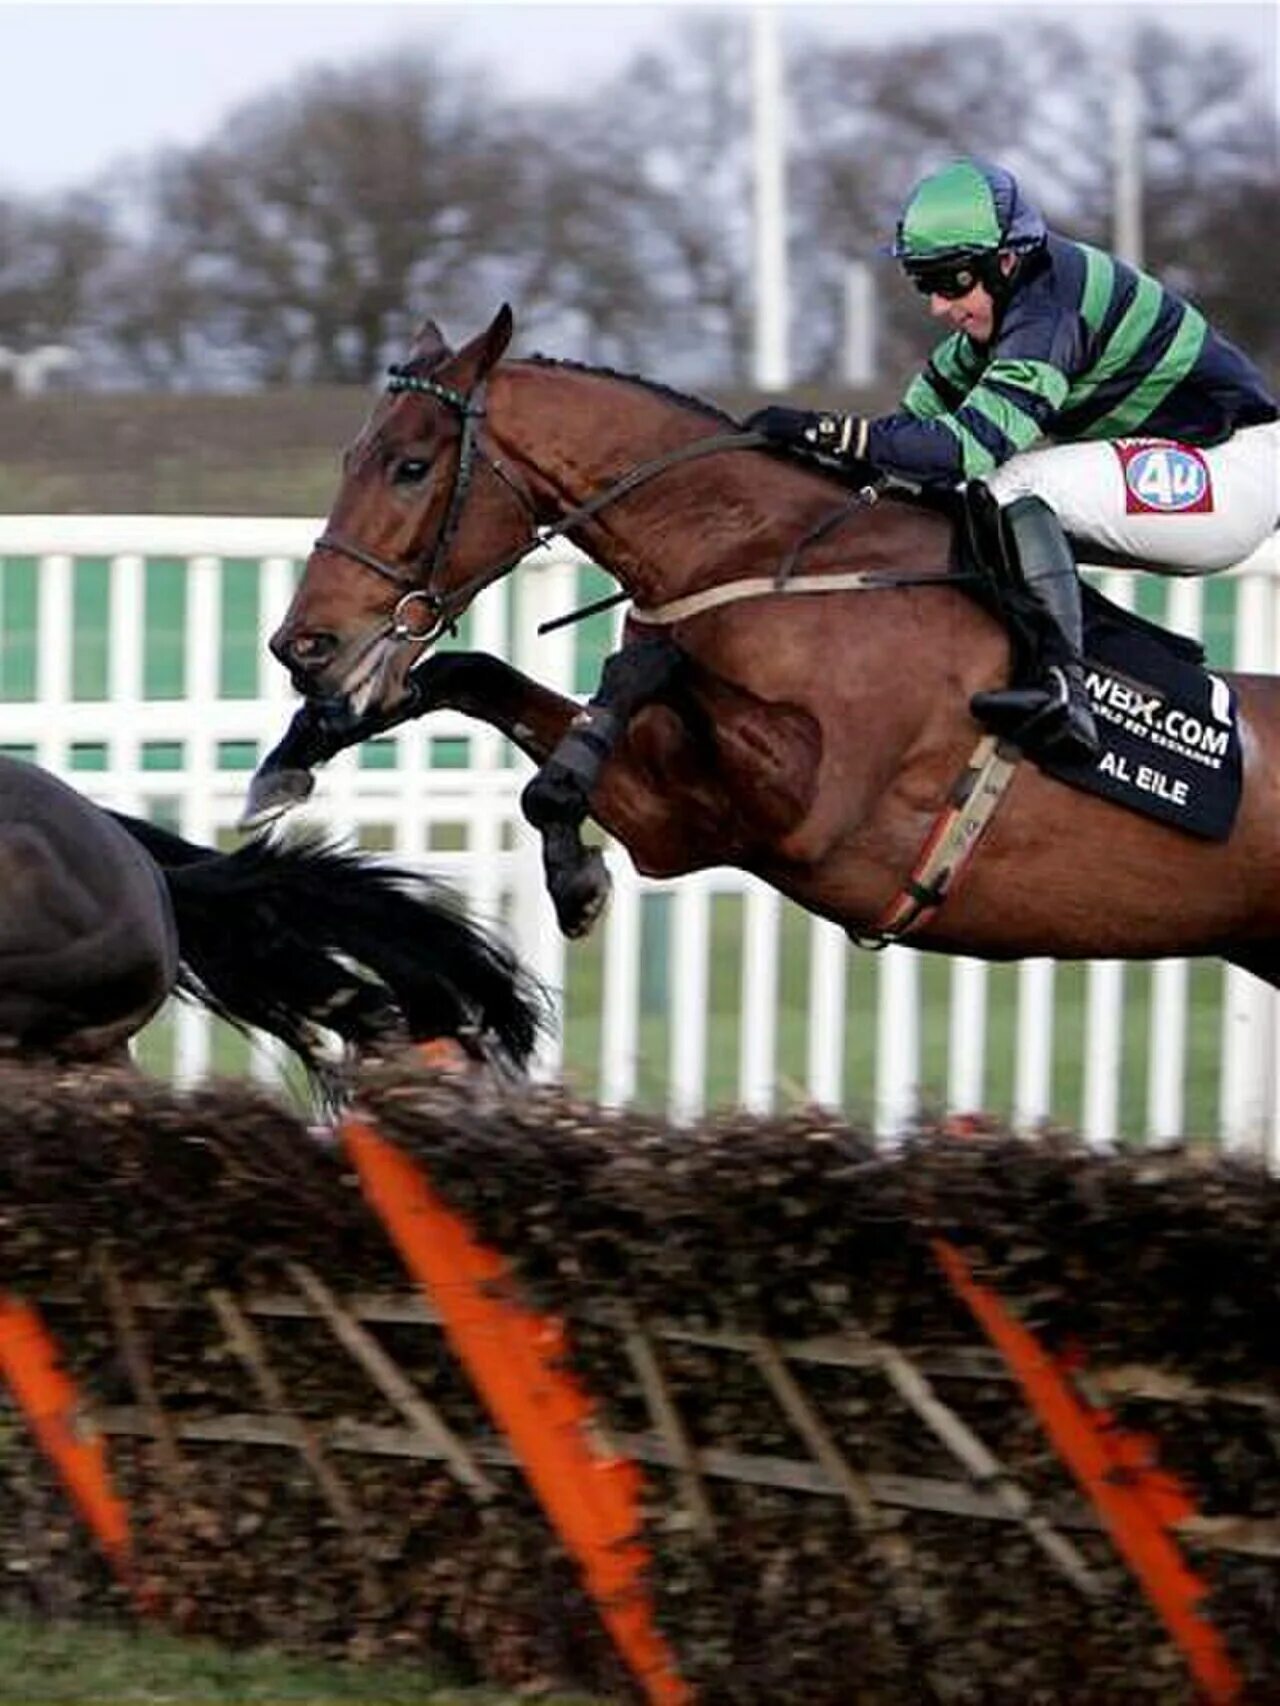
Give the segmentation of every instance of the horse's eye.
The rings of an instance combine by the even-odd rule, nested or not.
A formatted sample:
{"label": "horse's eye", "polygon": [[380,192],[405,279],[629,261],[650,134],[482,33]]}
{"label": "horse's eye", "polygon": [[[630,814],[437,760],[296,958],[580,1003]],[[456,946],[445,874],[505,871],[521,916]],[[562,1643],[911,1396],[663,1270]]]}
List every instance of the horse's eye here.
{"label": "horse's eye", "polygon": [[419,484],[426,478],[429,470],[428,462],[419,458],[402,458],[395,463],[391,477],[394,484],[409,486]]}

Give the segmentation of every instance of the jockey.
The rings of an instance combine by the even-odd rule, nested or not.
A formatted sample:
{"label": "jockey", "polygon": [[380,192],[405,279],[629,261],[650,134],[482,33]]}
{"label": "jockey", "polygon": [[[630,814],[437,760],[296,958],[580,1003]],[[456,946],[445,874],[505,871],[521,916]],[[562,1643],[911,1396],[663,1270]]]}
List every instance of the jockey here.
{"label": "jockey", "polygon": [[911,192],[890,249],[948,333],[893,413],[873,418],[772,406],[753,415],[746,424],[779,444],[874,468],[919,487],[983,480],[1000,506],[1020,582],[1048,624],[1038,684],[975,695],[971,706],[978,719],[1033,751],[1071,759],[1096,755],[1098,741],[1081,669],[1082,617],[1071,538],[1174,574],[1206,574],[1237,563],[1267,537],[1280,517],[1280,427],[1276,402],[1255,366],[1182,298],[1122,261],[1051,232],[1007,170],[966,158],[927,175]]}

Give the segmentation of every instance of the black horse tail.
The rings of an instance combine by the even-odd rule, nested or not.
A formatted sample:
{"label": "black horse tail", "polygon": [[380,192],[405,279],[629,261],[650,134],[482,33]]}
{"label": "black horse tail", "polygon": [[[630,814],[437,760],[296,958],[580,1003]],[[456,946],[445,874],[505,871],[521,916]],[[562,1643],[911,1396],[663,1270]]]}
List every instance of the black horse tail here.
{"label": "black horse tail", "polygon": [[238,1026],[263,1029],[286,1042],[322,1086],[331,1075],[322,1058],[322,1033],[327,1031],[358,1047],[389,1040],[457,1039],[473,1055],[525,1066],[550,1016],[545,990],[500,940],[466,916],[458,898],[431,878],[368,854],[341,850],[317,840],[278,845],[258,837],[229,854],[202,847],[146,821],[111,813],[159,864],[172,900],[183,964],[178,987]]}

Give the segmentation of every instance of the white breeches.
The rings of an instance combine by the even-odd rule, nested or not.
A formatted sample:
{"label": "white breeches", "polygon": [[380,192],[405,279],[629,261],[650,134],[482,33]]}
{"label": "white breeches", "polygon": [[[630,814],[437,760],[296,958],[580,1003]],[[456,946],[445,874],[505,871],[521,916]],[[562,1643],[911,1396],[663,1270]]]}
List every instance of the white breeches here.
{"label": "white breeches", "polygon": [[1042,446],[1010,459],[985,481],[1001,506],[1027,494],[1039,496],[1054,509],[1068,534],[1145,561],[1158,571],[1180,575],[1206,574],[1232,566],[1250,554],[1280,523],[1280,421],[1244,428],[1215,448],[1196,449],[1152,438]]}

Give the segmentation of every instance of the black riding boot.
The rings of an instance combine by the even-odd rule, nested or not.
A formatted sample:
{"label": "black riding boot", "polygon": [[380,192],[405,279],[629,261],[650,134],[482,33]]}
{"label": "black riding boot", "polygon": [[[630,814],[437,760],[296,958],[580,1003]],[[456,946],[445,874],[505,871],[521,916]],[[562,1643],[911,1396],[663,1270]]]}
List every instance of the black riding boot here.
{"label": "black riding boot", "polygon": [[1082,659],[1082,610],[1080,589],[1073,552],[1054,510],[1035,495],[1015,499],[1003,512],[1015,570],[1024,590],[1046,622],[1038,664],[1039,679],[1029,684],[974,694],[970,702],[973,715],[994,732],[1015,742],[1028,753],[1076,763],[1096,757],[1101,747],[1085,684]]}

